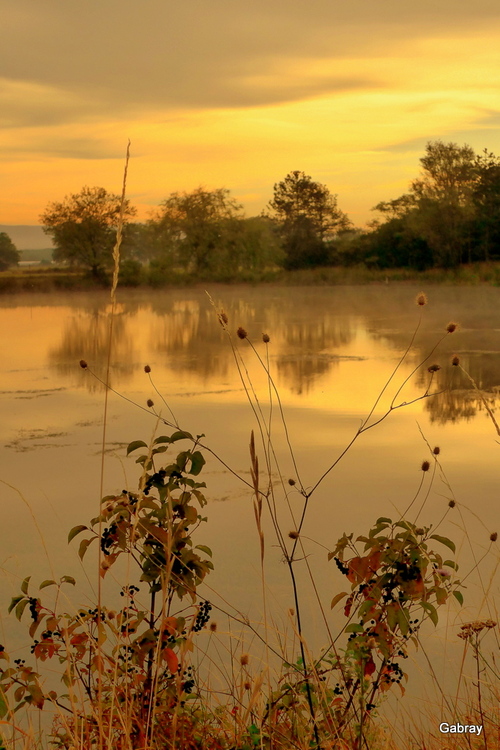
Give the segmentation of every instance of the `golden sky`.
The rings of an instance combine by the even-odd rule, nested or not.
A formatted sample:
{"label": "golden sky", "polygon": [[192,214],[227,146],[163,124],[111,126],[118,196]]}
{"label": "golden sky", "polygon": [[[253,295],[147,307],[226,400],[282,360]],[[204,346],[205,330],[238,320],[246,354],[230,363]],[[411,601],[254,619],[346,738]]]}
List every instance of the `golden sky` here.
{"label": "golden sky", "polygon": [[42,0],[0,0],[2,43],[0,50],[0,105],[1,117],[0,224],[36,224],[45,205],[89,184],[120,192],[126,139],[132,140],[128,194],[143,219],[170,191],[228,187],[250,215],[259,212],[272,197],[272,186],[292,170],[302,170],[337,194],[339,205],[358,226],[375,216],[369,211],[377,202],[400,196],[417,173],[426,142],[438,138],[500,153],[500,5],[497,0],[440,0],[349,0],[181,0]]}

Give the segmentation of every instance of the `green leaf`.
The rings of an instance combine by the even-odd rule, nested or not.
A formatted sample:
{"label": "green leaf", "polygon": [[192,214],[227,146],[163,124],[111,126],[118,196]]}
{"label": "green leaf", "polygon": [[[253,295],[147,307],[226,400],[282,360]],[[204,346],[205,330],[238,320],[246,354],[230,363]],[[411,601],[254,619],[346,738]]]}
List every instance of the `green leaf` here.
{"label": "green leaf", "polygon": [[126,455],[128,456],[130,453],[134,451],[140,447],[147,447],[147,445],[144,441],[138,440],[137,440],[130,443],[127,448]]}
{"label": "green leaf", "polygon": [[25,598],[24,595],[20,595],[22,596],[17,596],[12,598],[8,610],[9,615],[16,606],[16,605]]}
{"label": "green leaf", "polygon": [[449,560],[447,560],[443,562],[443,566],[445,567],[449,567],[456,571],[457,571],[459,567],[457,563],[456,562]]}
{"label": "green leaf", "polygon": [[167,443],[171,443],[172,442],[170,437],[166,436],[160,436],[153,441],[153,444]]}
{"label": "green leaf", "polygon": [[342,592],[333,597],[333,598],[331,602],[331,609],[333,609],[336,605],[338,603],[345,597],[348,596],[348,592]]}
{"label": "green leaf", "polygon": [[53,585],[57,585],[57,583],[56,581],[47,579],[40,584],[39,589],[40,590],[49,586]]}
{"label": "green leaf", "polygon": [[429,603],[425,602],[421,602],[421,605],[424,609],[435,626],[437,626],[438,622],[438,615],[436,610],[434,606]]}
{"label": "green leaf", "polygon": [[27,576],[23,581],[21,585],[21,591],[25,594],[27,595],[28,593],[28,587],[31,576]]}
{"label": "green leaf", "polygon": [[189,473],[196,476],[200,473],[202,469],[206,462],[205,459],[200,451],[195,451],[191,456],[191,469]]}
{"label": "green leaf", "polygon": [[453,595],[457,600],[462,607],[464,599],[462,593],[459,591],[452,591]]}
{"label": "green leaf", "polygon": [[364,629],[362,625],[356,623],[352,623],[354,624],[351,624],[346,627],[344,632],[349,633],[358,633],[363,632]]}
{"label": "green leaf", "polygon": [[25,609],[29,602],[29,599],[23,599],[22,601],[18,603],[15,609],[15,614],[16,618],[20,621],[24,612]]}
{"label": "green leaf", "polygon": [[71,529],[68,535],[68,543],[70,543],[76,535],[77,535],[88,528],[87,526],[83,525],[77,525]]}
{"label": "green leaf", "polygon": [[194,548],[200,550],[211,557],[213,556],[212,553],[211,549],[207,546],[203,545],[198,545]]}
{"label": "green leaf", "polygon": [[439,542],[447,547],[453,552],[455,553],[456,549],[454,542],[447,538],[436,534],[430,536],[430,539],[433,539]]}
{"label": "green leaf", "polygon": [[86,539],[82,540],[80,544],[78,553],[81,560],[83,560],[84,555],[85,555],[88,548],[91,543],[96,537],[94,537],[90,539]]}
{"label": "green leaf", "polygon": [[3,696],[3,692],[0,687],[0,719],[4,719],[4,718],[8,713],[9,709],[7,704]]}
{"label": "green leaf", "polygon": [[61,579],[61,583],[68,583],[74,585],[76,585],[76,581],[72,576],[64,575]]}
{"label": "green leaf", "polygon": [[386,517],[381,517],[377,519],[376,524],[377,525],[384,523],[392,524],[392,520],[390,518]]}
{"label": "green leaf", "polygon": [[171,435],[170,440],[171,442],[175,442],[184,439],[193,439],[193,437],[190,432],[182,431],[176,431]]}

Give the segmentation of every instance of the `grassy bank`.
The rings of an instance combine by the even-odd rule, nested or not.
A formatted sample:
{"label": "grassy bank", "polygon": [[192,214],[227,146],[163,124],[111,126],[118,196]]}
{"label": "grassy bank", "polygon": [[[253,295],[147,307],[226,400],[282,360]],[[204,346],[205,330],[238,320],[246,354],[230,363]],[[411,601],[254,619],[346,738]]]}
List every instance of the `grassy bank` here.
{"label": "grassy bank", "polygon": [[[285,286],[321,286],[405,283],[461,285],[474,285],[485,284],[500,287],[500,263],[477,263],[450,269],[433,268],[422,272],[407,268],[395,269],[375,269],[361,265],[349,267],[327,267],[289,271],[279,269],[260,272],[246,271],[224,276],[199,276],[182,272],[172,272],[159,274],[157,270],[150,271],[145,267],[138,269],[125,267],[120,277],[120,285],[127,287],[162,288],[188,286],[211,282],[231,284],[277,284]],[[71,291],[101,289],[109,286],[108,279],[98,280],[83,271],[44,267],[11,270],[0,273],[0,293]]]}

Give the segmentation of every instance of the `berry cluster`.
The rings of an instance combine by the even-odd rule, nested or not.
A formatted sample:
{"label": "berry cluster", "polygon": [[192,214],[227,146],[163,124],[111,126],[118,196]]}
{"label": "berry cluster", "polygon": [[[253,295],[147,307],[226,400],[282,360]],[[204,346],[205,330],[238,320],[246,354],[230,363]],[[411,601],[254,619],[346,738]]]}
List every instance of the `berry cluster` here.
{"label": "berry cluster", "polygon": [[342,574],[347,575],[349,571],[349,570],[348,566],[344,565],[342,561],[337,557],[332,558],[334,559],[335,563],[339,570]]}
{"label": "berry cluster", "polygon": [[199,609],[195,621],[193,628],[193,631],[196,632],[200,631],[206,624],[210,618],[210,610],[212,609],[212,605],[207,601],[204,601],[199,603]]}

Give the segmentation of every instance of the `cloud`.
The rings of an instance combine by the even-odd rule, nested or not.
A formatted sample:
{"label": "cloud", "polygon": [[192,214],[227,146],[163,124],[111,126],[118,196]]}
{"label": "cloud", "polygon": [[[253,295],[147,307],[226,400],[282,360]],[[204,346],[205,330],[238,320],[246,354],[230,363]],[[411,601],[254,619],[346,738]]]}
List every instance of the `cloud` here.
{"label": "cloud", "polygon": [[[410,2],[390,0],[375,4],[372,0],[352,0],[348,3],[319,0],[304,4],[303,0],[253,0],[252,4],[227,0],[185,0],[181,3],[169,3],[164,0],[86,0],[85,4],[78,0],[15,0],[0,0],[3,22],[0,68],[11,86],[32,87],[36,96],[10,102],[11,121],[17,124],[45,125],[49,122],[68,122],[75,118],[132,115],[147,109],[225,108],[265,105],[384,84],[368,76],[354,77],[342,62],[347,58],[384,57],[404,48],[408,41],[429,36],[446,37],[499,21],[498,3],[482,0],[470,5],[462,2],[458,14],[456,0]],[[337,60],[337,74],[324,77],[320,73],[321,60]],[[311,62],[317,62],[315,77],[307,73]],[[285,73],[290,66],[294,68],[293,80]]]}

